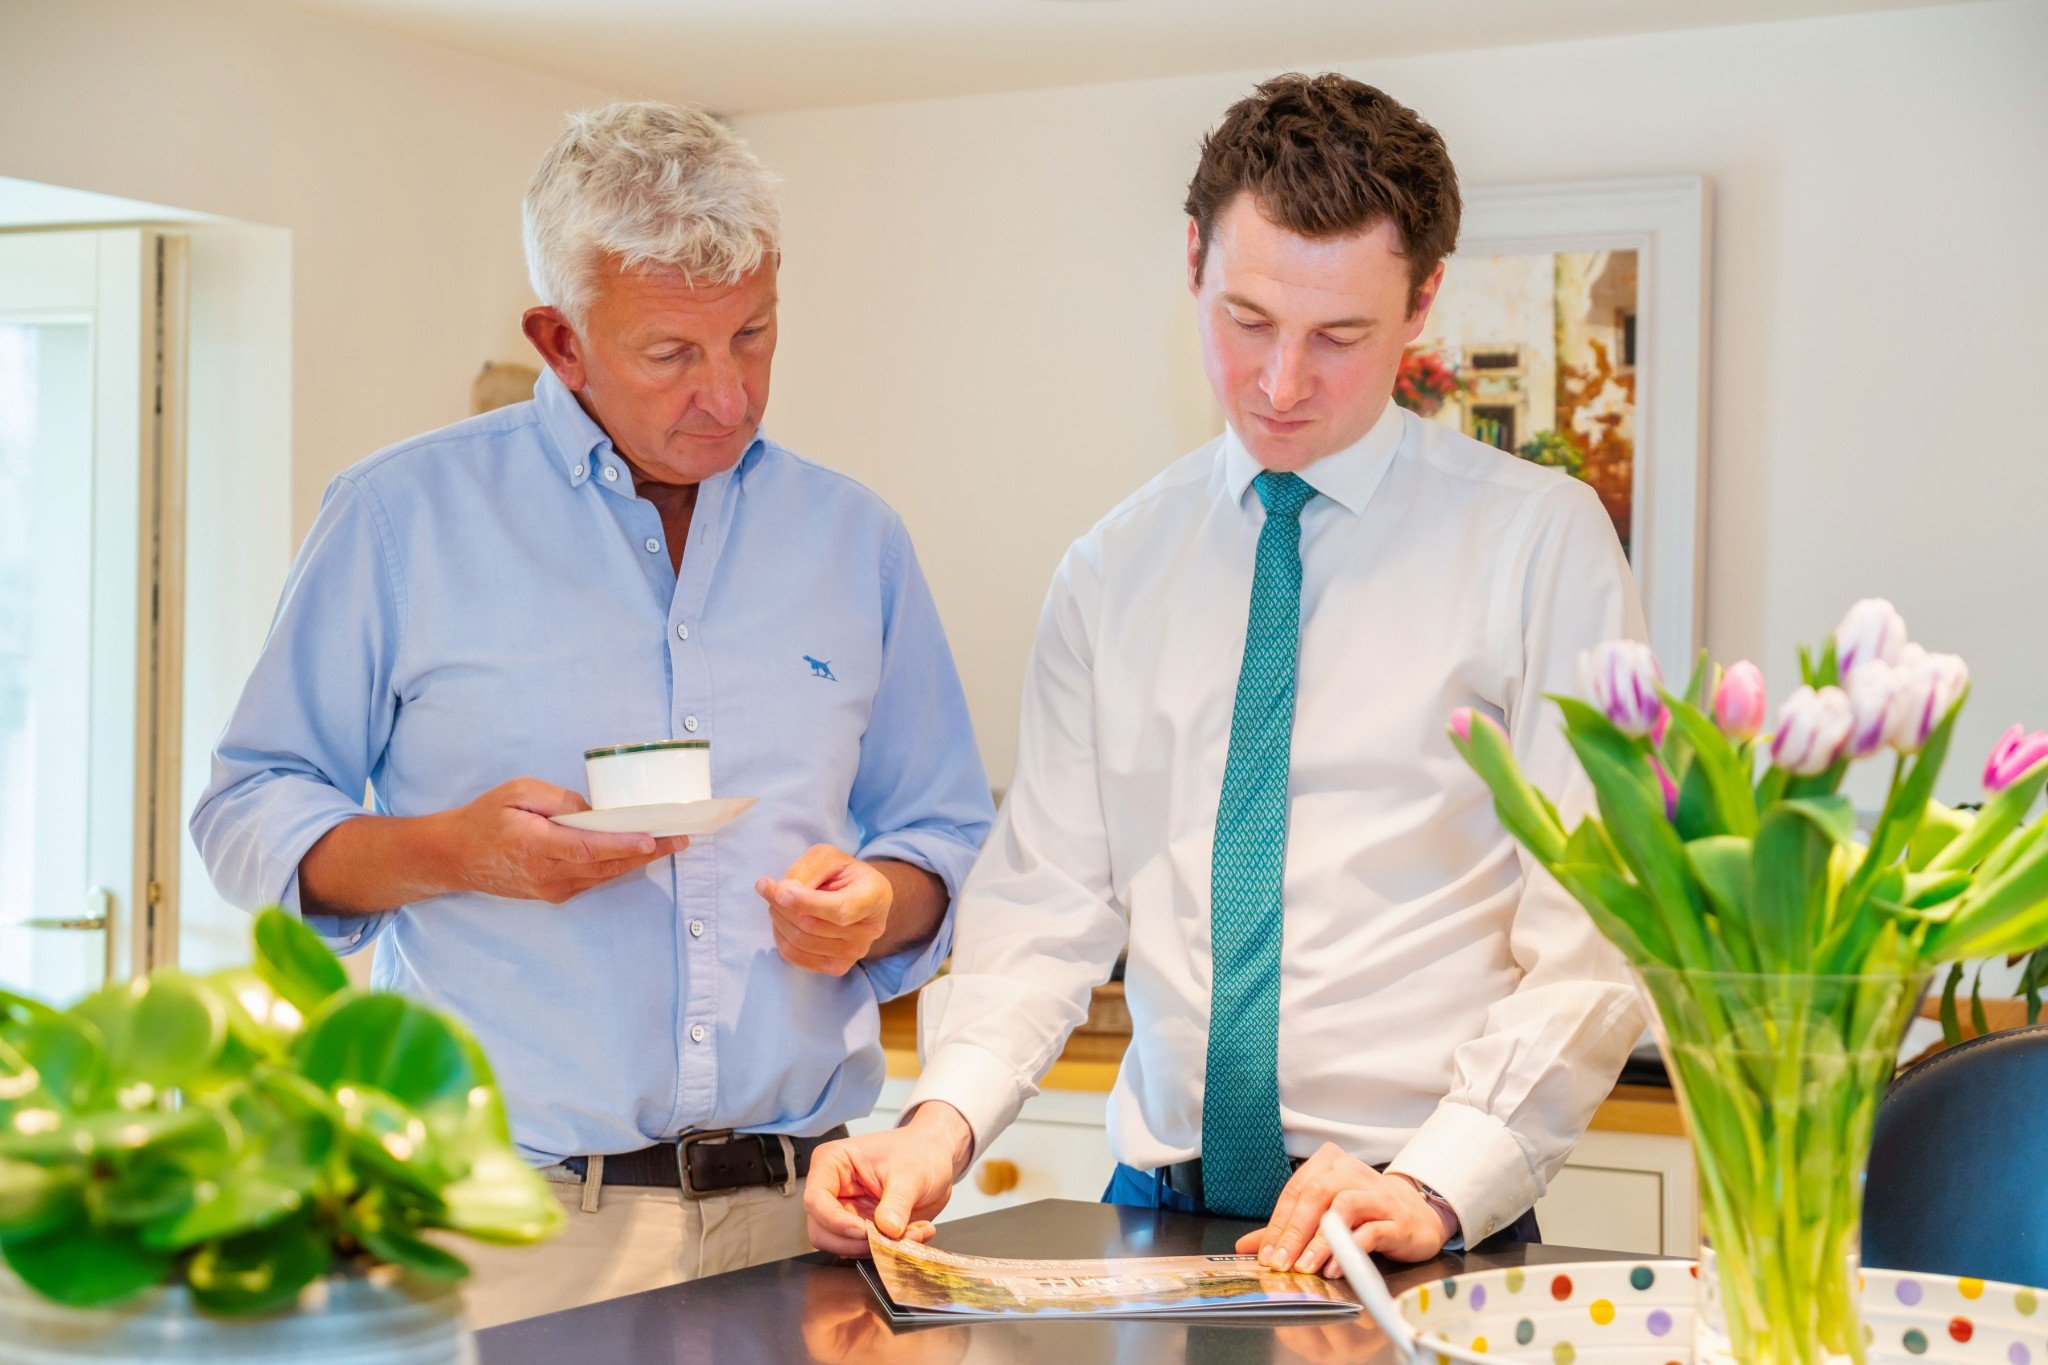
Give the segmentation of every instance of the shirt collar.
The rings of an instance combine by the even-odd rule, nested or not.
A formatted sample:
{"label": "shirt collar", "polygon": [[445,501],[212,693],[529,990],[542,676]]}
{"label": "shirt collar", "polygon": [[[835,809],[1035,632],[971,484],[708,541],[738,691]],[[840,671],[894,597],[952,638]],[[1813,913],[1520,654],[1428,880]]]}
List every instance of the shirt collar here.
{"label": "shirt collar", "polygon": [[[572,488],[599,477],[604,469],[616,470],[616,478],[603,481],[606,486],[630,496],[634,490],[631,468],[615,450],[608,435],[550,368],[544,367],[535,387],[534,403],[549,441]],[[731,473],[738,476],[754,463],[767,439],[759,429]]]}
{"label": "shirt collar", "polygon": [[[1356,443],[1313,462],[1299,473],[1316,491],[1355,515],[1362,512],[1385,475],[1407,430],[1405,411],[1390,400],[1380,418]],[[1234,429],[1227,425],[1223,441],[1223,460],[1226,488],[1233,500],[1241,505],[1255,477],[1263,470]]]}

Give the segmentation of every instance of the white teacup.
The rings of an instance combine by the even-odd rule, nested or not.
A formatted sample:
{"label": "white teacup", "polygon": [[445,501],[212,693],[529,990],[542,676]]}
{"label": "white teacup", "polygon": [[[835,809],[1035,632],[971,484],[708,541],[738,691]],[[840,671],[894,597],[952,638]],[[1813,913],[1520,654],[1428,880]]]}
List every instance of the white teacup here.
{"label": "white teacup", "polygon": [[623,744],[587,750],[584,756],[589,799],[593,810],[709,800],[711,796],[709,741],[692,739]]}

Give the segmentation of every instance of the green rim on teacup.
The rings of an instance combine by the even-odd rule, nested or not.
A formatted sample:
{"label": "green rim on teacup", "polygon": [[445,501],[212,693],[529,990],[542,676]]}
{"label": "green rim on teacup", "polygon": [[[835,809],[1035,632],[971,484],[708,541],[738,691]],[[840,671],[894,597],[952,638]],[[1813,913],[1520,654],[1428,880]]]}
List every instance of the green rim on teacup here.
{"label": "green rim on teacup", "polygon": [[647,742],[610,746],[586,750],[583,756],[587,760],[603,757],[672,749],[708,749],[711,741],[692,739]]}

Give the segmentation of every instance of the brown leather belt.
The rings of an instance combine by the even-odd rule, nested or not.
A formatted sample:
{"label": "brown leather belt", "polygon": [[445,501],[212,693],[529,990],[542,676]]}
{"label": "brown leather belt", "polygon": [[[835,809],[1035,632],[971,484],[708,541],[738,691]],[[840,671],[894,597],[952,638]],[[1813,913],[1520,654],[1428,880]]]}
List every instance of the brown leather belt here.
{"label": "brown leather belt", "polygon": [[[687,1197],[700,1198],[765,1186],[778,1186],[787,1190],[808,1173],[812,1153],[823,1143],[845,1138],[849,1131],[842,1125],[815,1137],[798,1137],[768,1133],[734,1133],[726,1129],[690,1133],[675,1141],[655,1144],[639,1150],[603,1156],[600,1178],[605,1184],[679,1189]],[[587,1177],[589,1160],[580,1156],[565,1159],[561,1164],[578,1175]]]}

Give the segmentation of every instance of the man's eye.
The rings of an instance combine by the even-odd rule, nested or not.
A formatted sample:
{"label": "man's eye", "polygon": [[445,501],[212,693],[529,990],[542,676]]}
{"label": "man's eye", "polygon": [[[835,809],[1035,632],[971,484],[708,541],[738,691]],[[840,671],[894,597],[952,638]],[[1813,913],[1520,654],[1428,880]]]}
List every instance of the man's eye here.
{"label": "man's eye", "polygon": [[678,360],[682,357],[683,353],[679,351],[658,355],[652,358],[658,363],[669,363]]}
{"label": "man's eye", "polygon": [[1356,337],[1348,338],[1342,338],[1326,334],[1319,334],[1325,342],[1335,347],[1342,348],[1347,348],[1355,345],[1361,338]]}
{"label": "man's eye", "polygon": [[1242,330],[1255,333],[1269,330],[1270,324],[1264,320],[1239,318],[1233,317],[1235,324]]}

